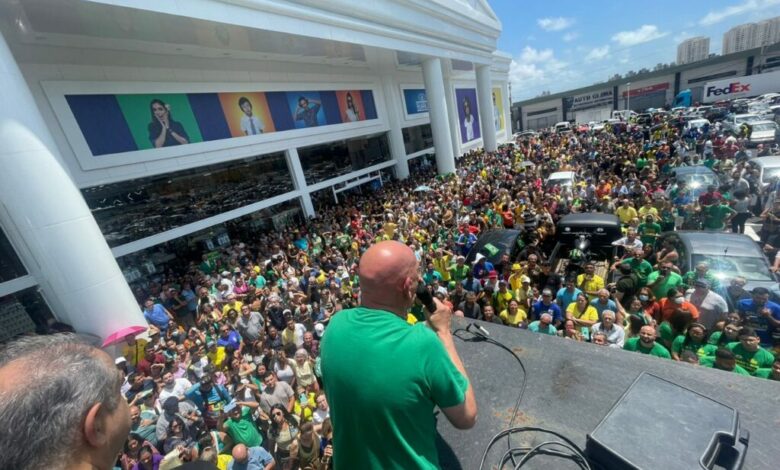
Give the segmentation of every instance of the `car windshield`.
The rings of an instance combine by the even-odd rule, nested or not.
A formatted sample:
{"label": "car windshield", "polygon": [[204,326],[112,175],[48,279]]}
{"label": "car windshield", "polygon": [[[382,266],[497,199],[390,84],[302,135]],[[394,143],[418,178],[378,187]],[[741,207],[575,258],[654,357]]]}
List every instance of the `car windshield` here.
{"label": "car windshield", "polygon": [[775,281],[769,270],[766,262],[763,258],[728,255],[709,255],[693,254],[692,265],[695,266],[700,262],[704,262],[708,263],[711,272],[720,280],[728,280],[738,276],[742,276],[749,281]]}
{"label": "car windshield", "polygon": [[776,125],[773,123],[760,123],[762,124],[757,124],[753,126],[753,131],[772,131],[776,129]]}
{"label": "car windshield", "polygon": [[762,175],[762,182],[767,183],[771,182],[774,178],[780,177],[780,167],[772,167],[770,168],[765,168]]}

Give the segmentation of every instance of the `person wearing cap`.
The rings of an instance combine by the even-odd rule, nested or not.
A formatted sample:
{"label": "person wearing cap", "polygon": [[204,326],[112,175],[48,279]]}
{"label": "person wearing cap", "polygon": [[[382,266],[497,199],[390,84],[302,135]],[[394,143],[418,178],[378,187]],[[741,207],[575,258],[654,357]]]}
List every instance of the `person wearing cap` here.
{"label": "person wearing cap", "polygon": [[[224,407],[224,411],[228,418],[223,423],[223,430],[231,439],[234,445],[239,444],[243,444],[249,447],[253,447],[262,445],[263,439],[256,426],[252,414],[252,410],[256,409],[260,406],[257,402],[233,400]],[[261,416],[261,419],[267,420],[269,416]]]}
{"label": "person wearing cap", "polygon": [[728,344],[727,348],[734,354],[737,364],[746,370],[753,376],[759,368],[771,368],[775,359],[774,355],[768,350],[760,346],[760,338],[756,331],[750,327],[743,327],[739,334],[739,341]]}
{"label": "person wearing cap", "polygon": [[515,290],[515,298],[519,303],[521,307],[530,312],[534,298],[534,292],[531,286],[531,279],[525,275],[521,275],[520,278],[520,287]]}
{"label": "person wearing cap", "polygon": [[542,314],[547,313],[551,314],[551,322],[553,326],[557,328],[562,323],[563,319],[562,309],[554,302],[553,293],[550,289],[544,289],[542,292],[542,298],[534,303],[532,307],[532,313],[531,317],[540,320]]}
{"label": "person wearing cap", "polygon": [[725,319],[728,312],[728,305],[723,297],[711,289],[710,282],[706,279],[696,279],[693,283],[693,288],[686,291],[686,300],[695,306],[699,312],[699,317],[698,322],[702,324],[709,331],[719,322]]}
{"label": "person wearing cap", "polygon": [[488,277],[494,270],[493,264],[488,261],[485,256],[480,253],[478,253],[475,258],[473,265],[472,272],[476,279],[482,279]]}
{"label": "person wearing cap", "polygon": [[465,263],[466,257],[461,255],[456,258],[455,264],[451,265],[449,269],[450,275],[452,279],[459,283],[466,279],[470,269]]}
{"label": "person wearing cap", "polygon": [[524,275],[522,265],[519,263],[513,263],[510,268],[510,274],[508,278],[509,286],[510,290],[517,291],[521,286],[521,279]]}

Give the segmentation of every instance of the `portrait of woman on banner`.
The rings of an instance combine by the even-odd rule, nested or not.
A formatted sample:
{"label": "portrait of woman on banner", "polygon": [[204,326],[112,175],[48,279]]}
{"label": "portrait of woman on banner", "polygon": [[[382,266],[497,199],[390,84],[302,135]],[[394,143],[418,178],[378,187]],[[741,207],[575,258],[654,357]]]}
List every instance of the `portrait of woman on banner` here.
{"label": "portrait of woman on banner", "polygon": [[189,142],[189,137],[181,123],[172,119],[170,106],[159,99],[153,99],[150,103],[151,122],[148,126],[149,135],[149,139],[154,147],[157,148],[188,144]]}

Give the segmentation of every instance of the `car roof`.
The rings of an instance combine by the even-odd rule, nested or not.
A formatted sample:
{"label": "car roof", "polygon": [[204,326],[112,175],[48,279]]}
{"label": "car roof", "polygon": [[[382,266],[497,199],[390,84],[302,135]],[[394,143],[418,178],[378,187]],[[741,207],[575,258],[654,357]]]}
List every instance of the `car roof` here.
{"label": "car roof", "polygon": [[551,179],[564,179],[573,178],[575,174],[575,172],[571,171],[561,171],[559,172],[555,172],[551,174],[548,178],[548,180]]}
{"label": "car roof", "polygon": [[674,169],[674,173],[678,176],[682,176],[696,174],[707,174],[716,177],[716,175],[714,171],[707,167],[702,165],[696,166],[690,166],[678,167]]}
{"label": "car roof", "polygon": [[576,214],[569,214],[562,217],[557,224],[560,226],[582,226],[605,225],[620,225],[619,219],[616,215],[604,213],[578,213]]}
{"label": "car roof", "polygon": [[766,156],[754,158],[750,160],[750,163],[760,167],[780,167],[780,154],[775,156]]}
{"label": "car roof", "polygon": [[661,235],[665,237],[673,234],[678,236],[680,240],[691,248],[695,254],[710,255],[763,257],[763,254],[754,240],[747,235],[721,232],[681,231],[675,232],[667,232]]}
{"label": "car roof", "polygon": [[760,120],[758,121],[753,121],[749,123],[749,125],[754,126],[754,125],[763,124],[772,124],[775,122],[771,120]]}

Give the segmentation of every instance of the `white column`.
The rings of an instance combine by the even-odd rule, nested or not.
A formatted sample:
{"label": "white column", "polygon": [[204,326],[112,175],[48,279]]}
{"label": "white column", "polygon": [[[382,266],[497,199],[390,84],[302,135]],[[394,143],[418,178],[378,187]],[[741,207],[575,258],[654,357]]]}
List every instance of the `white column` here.
{"label": "white column", "polygon": [[501,87],[502,87],[502,93],[504,116],[504,123],[505,133],[504,142],[511,141],[512,133],[512,126],[511,103],[511,98],[509,92],[508,83],[504,83]]}
{"label": "white column", "polygon": [[308,189],[301,163],[300,162],[299,155],[296,148],[288,149],[287,156],[287,161],[289,169],[293,179],[294,187],[300,191],[302,208],[304,215],[307,219],[316,215],[310,193]]}
{"label": "white column", "polygon": [[492,83],[490,69],[490,65],[476,65],[476,86],[481,132],[482,132],[483,146],[487,151],[494,151],[497,149],[496,136],[496,130],[493,116],[492,93]]}
{"label": "white column", "polygon": [[99,228],[80,192],[61,165],[57,148],[30,91],[4,38],[0,36],[0,118],[0,199],[6,211],[0,211],[0,223],[4,226],[14,226],[19,236],[15,244],[26,246],[30,257],[24,261],[39,283],[44,296],[53,308],[58,319],[73,326],[76,331],[96,335],[102,339],[124,327],[146,325],[140,309]]}
{"label": "white column", "polygon": [[455,162],[451,138],[451,133],[448,118],[444,85],[441,68],[441,62],[439,58],[428,58],[423,63],[423,74],[429,110],[430,123],[435,147],[437,167],[439,174],[455,173]]}
{"label": "white column", "polygon": [[395,175],[400,181],[409,177],[409,171],[401,125],[402,117],[400,89],[398,85],[391,75],[384,73],[382,76],[382,88],[385,104],[384,109],[386,109],[389,129],[389,141],[392,158],[396,162],[395,167]]}

